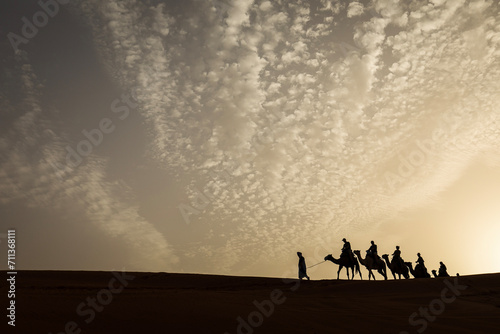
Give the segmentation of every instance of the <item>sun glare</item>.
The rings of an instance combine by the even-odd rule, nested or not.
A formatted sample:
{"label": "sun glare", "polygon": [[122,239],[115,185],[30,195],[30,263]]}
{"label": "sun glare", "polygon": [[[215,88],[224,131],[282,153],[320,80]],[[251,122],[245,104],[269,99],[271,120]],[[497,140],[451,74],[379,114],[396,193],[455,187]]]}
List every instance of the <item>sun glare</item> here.
{"label": "sun glare", "polygon": [[499,239],[500,235],[500,211],[493,212],[487,212],[479,214],[475,217],[475,221],[471,221],[467,226],[465,241],[468,243],[467,250],[468,248],[467,256],[470,264],[467,267],[474,273],[500,272],[500,243]]}

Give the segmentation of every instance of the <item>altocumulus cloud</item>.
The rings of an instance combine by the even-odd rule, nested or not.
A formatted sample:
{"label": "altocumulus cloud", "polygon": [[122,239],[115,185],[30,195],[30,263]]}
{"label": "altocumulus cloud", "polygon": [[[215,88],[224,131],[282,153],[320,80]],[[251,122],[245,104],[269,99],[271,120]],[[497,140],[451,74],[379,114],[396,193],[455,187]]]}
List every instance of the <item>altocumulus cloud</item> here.
{"label": "altocumulus cloud", "polygon": [[[253,263],[268,258],[278,262],[299,246],[311,249],[323,235],[336,235],[348,227],[361,228],[406,209],[432,201],[437,194],[454,182],[474,159],[483,158],[493,164],[498,164],[499,135],[498,131],[500,15],[497,1],[460,0],[425,2],[380,0],[371,2],[363,1],[184,1],[180,4],[169,1],[76,1],[71,7],[94,31],[94,42],[110,75],[125,90],[136,86],[140,106],[137,111],[145,121],[148,133],[147,157],[157,166],[186,180],[185,190],[193,199],[202,179],[215,197],[204,213],[192,218],[210,230],[199,241],[179,248],[185,259],[196,258],[210,271],[248,273]],[[93,156],[85,168],[94,168],[91,177],[81,169],[62,189],[78,191],[93,204],[87,213],[97,222],[109,219],[109,207],[120,207],[124,204],[112,199],[113,185],[103,182],[105,161]],[[169,256],[171,251],[163,236],[134,209],[124,210],[119,220],[129,223],[101,225],[106,232],[127,237],[129,228],[138,233],[162,254]],[[402,175],[398,170],[420,143],[428,145],[418,165]],[[227,171],[231,180],[208,178],[209,172]],[[15,193],[15,179],[28,177],[24,175],[9,176],[8,193]],[[46,148],[52,155],[63,150],[58,146]],[[24,158],[16,154],[11,161]]]}
{"label": "altocumulus cloud", "polygon": [[[95,30],[108,21],[108,29],[102,37],[103,56],[124,86],[139,82],[143,114],[152,132],[150,155],[166,168],[178,169],[195,181],[211,170],[227,170],[233,177],[229,185],[212,181],[219,198],[200,219],[211,226],[215,235],[224,233],[225,243],[212,242],[213,234],[208,235],[203,246],[191,250],[193,256],[207,256],[206,260],[224,270],[241,261],[248,261],[250,249],[256,261],[265,255],[275,258],[292,249],[287,244],[302,244],[301,238],[314,240],[326,230],[333,233],[346,225],[367,223],[405,208],[431,200],[435,194],[453,182],[474,157],[493,154],[498,147],[498,56],[499,28],[498,5],[491,1],[441,1],[427,4],[395,1],[354,2],[304,1],[228,1],[222,6],[210,1],[187,2],[185,9],[170,10],[167,4],[155,2],[111,2],[102,5],[97,1],[86,9],[98,18]],[[397,171],[400,161],[420,143],[430,138],[437,128],[443,133],[426,154],[424,162],[411,175],[399,176]],[[361,220],[355,215],[360,209],[371,214]],[[399,177],[392,180],[388,170]],[[456,143],[456,137],[468,139]]]}

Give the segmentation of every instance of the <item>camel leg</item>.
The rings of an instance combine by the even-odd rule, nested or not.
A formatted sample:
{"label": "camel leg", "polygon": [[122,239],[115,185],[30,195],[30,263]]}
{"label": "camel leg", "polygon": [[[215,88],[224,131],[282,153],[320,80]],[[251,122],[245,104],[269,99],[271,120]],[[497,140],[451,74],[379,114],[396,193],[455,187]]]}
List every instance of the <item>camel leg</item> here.
{"label": "camel leg", "polygon": [[387,276],[383,269],[384,268],[382,268],[377,271],[383,276],[385,280],[387,280]]}
{"label": "camel leg", "polygon": [[339,280],[339,275],[342,267],[339,266],[339,268],[337,274],[337,280]]}
{"label": "camel leg", "polygon": [[349,274],[349,269],[346,265],[345,269],[346,267],[347,276],[348,281],[350,279]]}
{"label": "camel leg", "polygon": [[380,274],[383,276],[384,276],[384,274],[382,270],[380,269],[377,270],[379,273]]}

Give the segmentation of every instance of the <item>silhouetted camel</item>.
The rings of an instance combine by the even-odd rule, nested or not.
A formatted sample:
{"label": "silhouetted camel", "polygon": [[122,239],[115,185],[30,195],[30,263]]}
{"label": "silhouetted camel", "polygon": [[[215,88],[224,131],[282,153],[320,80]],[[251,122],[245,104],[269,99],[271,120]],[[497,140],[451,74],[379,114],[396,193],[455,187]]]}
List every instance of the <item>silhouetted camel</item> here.
{"label": "silhouetted camel", "polygon": [[396,278],[395,274],[398,274],[400,280],[402,274],[405,279],[409,279],[409,271],[407,266],[403,264],[403,259],[401,259],[401,264],[403,265],[399,265],[393,261],[393,263],[389,262],[389,254],[385,254],[381,257],[386,261],[387,267],[391,272],[395,280]]}
{"label": "silhouetted camel", "polygon": [[419,265],[415,266],[415,271],[411,262],[405,262],[405,263],[408,267],[411,274],[416,278],[430,278],[430,274],[428,274],[428,272]]}
{"label": "silhouetted camel", "polygon": [[374,269],[378,271],[384,278],[387,281],[386,266],[385,262],[381,261],[380,262],[376,261],[371,257],[366,257],[364,260],[361,256],[359,250],[352,251],[354,252],[359,260],[360,263],[366,267],[369,272],[369,281],[373,276],[374,280],[376,280],[374,275],[372,271]]}
{"label": "silhouetted camel", "polygon": [[359,273],[361,280],[362,278],[362,274],[361,274],[358,260],[354,257],[354,262],[349,259],[351,258],[347,257],[341,257],[338,259],[336,259],[330,254],[324,258],[325,261],[328,260],[340,266],[339,267],[337,274],[337,279],[339,279],[339,274],[342,268],[346,266],[347,276],[349,280],[349,267],[352,271],[352,278],[350,279],[354,279],[355,273],[355,268],[357,273]]}

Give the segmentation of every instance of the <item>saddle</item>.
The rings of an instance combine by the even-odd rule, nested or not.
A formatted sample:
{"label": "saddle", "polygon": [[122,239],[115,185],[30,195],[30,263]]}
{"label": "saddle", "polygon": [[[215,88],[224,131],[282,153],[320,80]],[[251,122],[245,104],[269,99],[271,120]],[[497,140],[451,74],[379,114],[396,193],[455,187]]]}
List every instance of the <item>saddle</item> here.
{"label": "saddle", "polygon": [[402,268],[403,268],[404,264],[404,260],[401,258],[393,258],[391,262],[392,265],[395,266]]}
{"label": "saddle", "polygon": [[351,251],[342,251],[342,252],[340,256],[341,259],[345,259],[351,262],[354,262],[354,253]]}
{"label": "saddle", "polygon": [[384,263],[383,259],[377,254],[376,256],[372,253],[367,251],[367,257],[371,257],[375,262],[375,263],[380,264]]}

